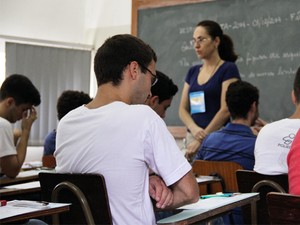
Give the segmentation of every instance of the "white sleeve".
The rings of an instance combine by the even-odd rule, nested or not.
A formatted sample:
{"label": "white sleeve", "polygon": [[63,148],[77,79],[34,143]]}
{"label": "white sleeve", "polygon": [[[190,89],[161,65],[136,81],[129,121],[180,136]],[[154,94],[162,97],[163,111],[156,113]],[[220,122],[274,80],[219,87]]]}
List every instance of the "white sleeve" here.
{"label": "white sleeve", "polygon": [[167,186],[171,185],[176,182],[180,179],[187,173],[191,170],[191,166],[183,155],[178,146],[174,138],[168,130],[166,125],[161,118],[154,120],[150,126],[145,140],[149,146],[148,151],[145,151],[145,157],[146,161],[151,169],[160,176],[161,176]]}

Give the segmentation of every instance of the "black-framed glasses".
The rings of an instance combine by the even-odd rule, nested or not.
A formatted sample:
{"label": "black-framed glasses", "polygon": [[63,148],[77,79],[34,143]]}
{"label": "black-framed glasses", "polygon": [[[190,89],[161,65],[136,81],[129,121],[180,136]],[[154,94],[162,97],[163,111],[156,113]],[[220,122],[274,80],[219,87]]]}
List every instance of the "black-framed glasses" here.
{"label": "black-framed glasses", "polygon": [[144,69],[148,71],[151,75],[151,85],[153,86],[157,83],[158,79],[156,74],[153,74],[148,68],[143,65],[139,63],[140,66]]}

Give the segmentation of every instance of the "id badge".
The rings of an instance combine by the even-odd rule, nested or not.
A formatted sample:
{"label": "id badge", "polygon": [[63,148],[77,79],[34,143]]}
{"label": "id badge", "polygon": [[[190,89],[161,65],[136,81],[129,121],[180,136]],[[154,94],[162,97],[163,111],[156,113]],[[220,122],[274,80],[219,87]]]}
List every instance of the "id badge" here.
{"label": "id badge", "polygon": [[197,92],[191,92],[189,95],[190,100],[190,104],[191,114],[202,113],[206,111],[205,106],[205,104],[204,91],[199,91]]}

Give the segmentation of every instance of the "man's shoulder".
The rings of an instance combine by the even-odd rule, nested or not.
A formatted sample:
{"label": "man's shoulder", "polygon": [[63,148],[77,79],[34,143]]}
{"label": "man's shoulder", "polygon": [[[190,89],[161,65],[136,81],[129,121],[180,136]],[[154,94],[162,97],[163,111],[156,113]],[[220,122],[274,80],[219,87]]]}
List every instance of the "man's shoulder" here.
{"label": "man's shoulder", "polygon": [[271,133],[274,134],[272,133],[279,131],[276,129],[281,129],[287,126],[289,126],[289,124],[293,121],[289,120],[291,119],[285,118],[283,119],[282,119],[266,124],[260,131],[258,135],[258,136],[267,135]]}
{"label": "man's shoulder", "polygon": [[0,126],[3,127],[11,127],[11,123],[9,121],[2,117],[0,117]]}

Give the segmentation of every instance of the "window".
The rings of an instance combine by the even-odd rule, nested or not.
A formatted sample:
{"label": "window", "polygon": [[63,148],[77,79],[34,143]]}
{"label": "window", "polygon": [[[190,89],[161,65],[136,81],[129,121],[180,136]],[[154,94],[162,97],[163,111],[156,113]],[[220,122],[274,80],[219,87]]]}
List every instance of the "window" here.
{"label": "window", "polygon": [[37,108],[38,114],[38,118],[33,125],[30,136],[29,145],[43,145],[44,139],[48,133],[57,127],[58,122],[57,118],[56,105],[57,99],[64,90],[74,90],[83,91],[89,94],[90,88],[90,77],[91,55],[91,51],[87,50],[82,50],[39,46],[6,42],[6,74],[8,75],[16,73],[24,75],[30,79],[40,92],[41,96],[41,103]]}

